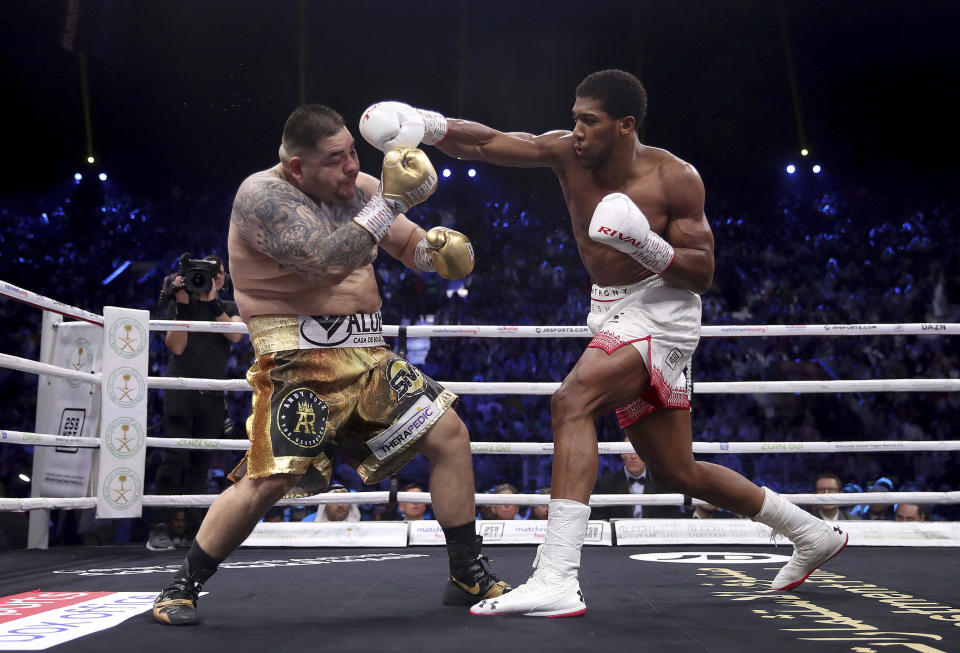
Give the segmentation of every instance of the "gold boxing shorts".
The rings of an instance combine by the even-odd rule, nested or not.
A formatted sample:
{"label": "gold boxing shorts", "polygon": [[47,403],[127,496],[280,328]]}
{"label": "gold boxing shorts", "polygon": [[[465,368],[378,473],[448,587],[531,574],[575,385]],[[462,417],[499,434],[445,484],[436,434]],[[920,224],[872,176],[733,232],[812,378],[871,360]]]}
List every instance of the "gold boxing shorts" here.
{"label": "gold boxing shorts", "polygon": [[[296,349],[297,330],[304,334],[303,317],[298,327],[296,316],[266,316],[250,319],[249,328],[257,357],[246,377],[253,389],[252,411],[245,424],[251,448],[229,477],[235,482],[244,476],[263,478],[278,474],[302,475],[300,482],[287,493],[286,497],[302,497],[326,491],[337,456],[351,465],[366,484],[376,484],[396,472],[417,453],[416,443],[448,409],[456,405],[458,398],[387,347],[352,345]],[[292,342],[276,334],[292,334]],[[269,350],[293,344],[293,348]]]}

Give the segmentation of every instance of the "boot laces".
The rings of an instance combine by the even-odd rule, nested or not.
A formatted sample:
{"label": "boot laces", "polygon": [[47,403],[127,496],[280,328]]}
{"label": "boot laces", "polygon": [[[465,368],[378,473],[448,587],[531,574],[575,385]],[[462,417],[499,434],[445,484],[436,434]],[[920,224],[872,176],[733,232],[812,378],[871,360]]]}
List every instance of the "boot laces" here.
{"label": "boot laces", "polygon": [[534,571],[527,583],[538,582],[549,585],[553,583],[564,579],[564,575],[557,567],[548,555],[543,555],[543,544],[537,547],[537,553],[532,566]]}
{"label": "boot laces", "polygon": [[479,583],[483,586],[488,582],[491,584],[495,583],[499,580],[493,573],[490,565],[491,559],[485,555],[480,554],[473,560],[468,569],[469,574]]}
{"label": "boot laces", "polygon": [[193,581],[183,578],[177,578],[167,586],[163,592],[163,599],[187,599],[196,602],[202,589],[202,584],[197,581]]}

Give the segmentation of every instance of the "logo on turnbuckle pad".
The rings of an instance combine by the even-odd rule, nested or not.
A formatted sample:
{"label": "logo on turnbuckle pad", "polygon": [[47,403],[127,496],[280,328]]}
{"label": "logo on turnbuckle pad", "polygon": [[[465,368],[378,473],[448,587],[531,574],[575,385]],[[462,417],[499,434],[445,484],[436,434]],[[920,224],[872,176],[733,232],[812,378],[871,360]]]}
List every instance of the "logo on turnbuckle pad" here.
{"label": "logo on turnbuckle pad", "polygon": [[311,448],[318,446],[322,441],[328,417],[328,407],[311,389],[301,388],[291,392],[284,397],[277,412],[277,428],[286,439],[300,447]]}

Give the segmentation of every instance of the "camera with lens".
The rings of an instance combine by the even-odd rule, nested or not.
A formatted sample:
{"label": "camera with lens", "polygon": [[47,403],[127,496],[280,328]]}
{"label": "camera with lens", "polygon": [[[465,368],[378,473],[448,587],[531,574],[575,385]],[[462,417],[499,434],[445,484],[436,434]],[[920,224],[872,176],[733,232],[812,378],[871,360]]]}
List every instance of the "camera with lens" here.
{"label": "camera with lens", "polygon": [[220,273],[220,264],[215,261],[192,258],[189,252],[181,256],[177,268],[176,275],[183,280],[183,288],[176,288],[171,290],[185,290],[192,295],[206,295],[213,287],[213,278]]}
{"label": "camera with lens", "polygon": [[[187,292],[191,297],[201,298],[212,291],[214,278],[221,272],[221,262],[214,256],[203,259],[194,259],[190,253],[185,253],[178,259],[176,272],[168,275],[164,278],[158,303],[162,306],[174,300],[177,293],[181,291]],[[223,286],[220,290],[224,292],[230,292],[230,276],[225,273]],[[182,285],[177,284],[176,277],[182,278]]]}
{"label": "camera with lens", "polygon": [[212,288],[214,278],[220,271],[220,264],[214,261],[190,258],[191,254],[187,253],[180,257],[177,275],[183,279],[184,288],[189,294],[200,295],[209,293]]}

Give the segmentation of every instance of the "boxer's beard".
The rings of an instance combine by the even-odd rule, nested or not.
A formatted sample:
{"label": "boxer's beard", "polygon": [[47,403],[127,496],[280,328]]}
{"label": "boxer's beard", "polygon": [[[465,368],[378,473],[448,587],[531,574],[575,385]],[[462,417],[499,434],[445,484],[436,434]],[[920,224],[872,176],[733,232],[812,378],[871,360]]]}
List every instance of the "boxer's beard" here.
{"label": "boxer's beard", "polygon": [[611,154],[609,150],[600,152],[593,156],[580,156],[579,158],[582,166],[586,169],[591,171],[602,168],[611,159]]}

